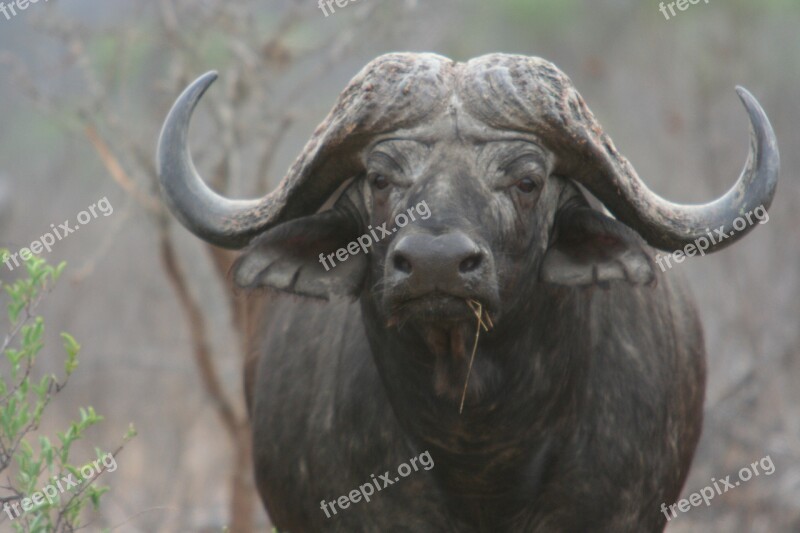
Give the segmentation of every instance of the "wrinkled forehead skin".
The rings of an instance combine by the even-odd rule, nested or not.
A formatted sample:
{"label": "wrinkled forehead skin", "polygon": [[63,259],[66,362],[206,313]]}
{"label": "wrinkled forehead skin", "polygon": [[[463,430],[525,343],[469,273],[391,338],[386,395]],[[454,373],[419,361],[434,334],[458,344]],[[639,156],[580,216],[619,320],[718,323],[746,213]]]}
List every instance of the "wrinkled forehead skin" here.
{"label": "wrinkled forehead skin", "polygon": [[[459,67],[457,96],[464,104],[464,110],[477,120],[498,131],[505,132],[522,132],[531,134],[538,138],[544,147],[559,155],[570,154],[559,163],[564,164],[585,150],[584,155],[588,156],[590,144],[599,144],[611,155],[620,157],[611,141],[603,131],[568,77],[552,63],[537,57],[502,54],[491,54],[475,58]],[[565,173],[574,172],[573,168],[562,167],[557,170]],[[587,138],[586,132],[593,134]]]}
{"label": "wrinkled forehead skin", "polygon": [[[577,140],[563,137],[568,124],[593,127],[595,133],[602,136],[602,131],[568,77],[553,64],[540,58],[505,54],[488,54],[460,64],[440,55],[406,53],[384,55],[372,61],[349,84],[330,116],[341,117],[343,125],[349,123],[341,133],[345,135],[377,135],[400,131],[419,130],[419,126],[433,122],[440,114],[462,111],[489,129],[499,139],[519,131],[547,139],[554,137],[552,144]],[[331,126],[326,120],[317,131],[322,132]]]}
{"label": "wrinkled forehead skin", "polygon": [[352,128],[350,134],[374,134],[389,130],[410,128],[426,121],[429,117],[445,110],[449,104],[463,104],[463,109],[479,120],[496,129],[532,132],[540,121],[546,133],[555,133],[554,127],[565,127],[569,119],[584,122],[594,120],[578,93],[573,89],[571,80],[553,64],[541,58],[506,54],[488,54],[461,64],[438,54],[394,53],[381,56],[370,62],[349,84],[340,97],[328,120],[322,123],[315,133],[322,133],[333,125],[332,120],[338,120]]}
{"label": "wrinkled forehead skin", "polygon": [[[551,63],[540,58],[492,53],[461,64],[441,55],[426,53],[395,53],[381,56],[372,61],[354,77],[340,96],[335,107],[314,133],[301,155],[290,169],[281,187],[283,197],[277,201],[287,206],[279,218],[285,220],[313,212],[333,193],[343,180],[361,174],[364,168],[359,152],[379,137],[395,133],[412,137],[446,113],[460,113],[467,122],[475,124],[488,136],[497,139],[513,137],[514,133],[525,133],[544,140],[541,145],[557,154],[569,149],[572,155],[586,143],[569,134],[576,122],[603,137],[602,131],[565,74]],[[604,139],[606,148],[613,150],[609,140]]]}

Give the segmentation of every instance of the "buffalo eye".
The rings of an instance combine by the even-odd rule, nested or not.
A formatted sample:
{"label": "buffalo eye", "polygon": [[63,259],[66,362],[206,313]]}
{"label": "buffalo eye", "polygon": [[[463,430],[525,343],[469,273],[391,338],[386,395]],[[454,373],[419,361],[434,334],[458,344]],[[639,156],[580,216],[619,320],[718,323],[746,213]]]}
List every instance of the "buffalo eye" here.
{"label": "buffalo eye", "polygon": [[376,189],[381,190],[387,188],[390,184],[389,179],[385,176],[381,174],[374,174],[370,180]]}
{"label": "buffalo eye", "polygon": [[517,182],[516,185],[517,189],[524,193],[529,193],[533,192],[536,188],[536,182],[532,178],[526,177]]}

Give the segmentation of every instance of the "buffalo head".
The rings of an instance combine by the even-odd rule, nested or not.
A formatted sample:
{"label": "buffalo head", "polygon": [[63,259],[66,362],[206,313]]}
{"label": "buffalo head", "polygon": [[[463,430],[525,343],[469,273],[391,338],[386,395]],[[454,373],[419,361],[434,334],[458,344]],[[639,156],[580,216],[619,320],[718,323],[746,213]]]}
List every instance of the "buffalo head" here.
{"label": "buffalo head", "polygon": [[[493,53],[461,64],[434,54],[389,54],[372,61],[350,83],[277,189],[260,200],[229,200],[211,191],[196,172],[186,143],[191,112],[217,75],[211,72],[199,78],[180,96],[166,120],[159,143],[158,163],[164,195],[173,212],[186,227],[204,240],[229,249],[249,246],[234,268],[235,283],[246,288],[266,287],[324,299],[336,294],[365,298],[385,325],[409,325],[420,333],[434,353],[462,345],[474,317],[467,301],[478,301],[499,326],[531,295],[530,287],[537,282],[578,285],[623,279],[635,284],[651,283],[656,277],[646,243],[664,250],[677,250],[717,227],[733,235],[715,248],[730,244],[748,231],[731,231],[734,220],[746,211],[769,206],[777,181],[779,158],[772,127],[758,103],[743,87],[737,90],[751,121],[751,145],[747,164],[735,185],[722,197],[705,205],[678,205],[652,193],[606,135],[567,76],[554,65],[538,58]],[[590,208],[576,184],[584,185],[616,218]],[[370,248],[351,246],[344,261],[334,253],[370,234]],[[319,210],[337,191],[342,191],[332,209]],[[416,209],[424,205],[427,217]]]}

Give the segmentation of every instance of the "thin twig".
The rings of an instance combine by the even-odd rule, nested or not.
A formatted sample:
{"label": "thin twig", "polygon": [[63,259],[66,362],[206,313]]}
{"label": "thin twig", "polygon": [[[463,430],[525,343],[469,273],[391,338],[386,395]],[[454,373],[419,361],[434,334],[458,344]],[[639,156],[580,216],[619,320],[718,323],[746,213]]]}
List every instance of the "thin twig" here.
{"label": "thin twig", "polygon": [[[484,316],[482,304],[475,300],[469,300],[467,303],[471,310],[475,313],[477,320],[477,326],[470,360],[460,403],[459,414],[463,413],[463,408],[467,391],[469,379],[477,350],[481,327],[482,327],[488,332],[490,328],[484,321],[483,316]],[[489,323],[493,325],[487,311],[486,318]]]}
{"label": "thin twig", "polygon": [[141,191],[133,180],[128,175],[108,145],[100,136],[95,127],[87,123],[84,128],[84,132],[111,176],[118,185],[141,205],[150,212],[158,214],[161,210],[161,204],[153,197]]}
{"label": "thin twig", "polygon": [[166,224],[162,223],[159,228],[160,248],[161,261],[170,283],[176,293],[180,305],[187,319],[194,358],[200,372],[200,376],[212,400],[221,421],[233,443],[237,441],[238,428],[241,424],[232,403],[228,397],[220,380],[211,355],[211,347],[207,334],[208,330],[202,308],[192,294],[186,281],[186,274],[180,265]]}

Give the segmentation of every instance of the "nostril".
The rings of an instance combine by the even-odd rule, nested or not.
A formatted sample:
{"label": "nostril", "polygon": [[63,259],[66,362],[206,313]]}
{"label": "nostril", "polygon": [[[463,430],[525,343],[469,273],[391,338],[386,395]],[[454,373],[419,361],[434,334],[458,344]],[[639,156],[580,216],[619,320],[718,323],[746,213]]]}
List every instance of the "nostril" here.
{"label": "nostril", "polygon": [[403,254],[399,253],[395,253],[393,260],[393,265],[396,270],[405,274],[410,274],[412,271],[412,266],[410,262]]}
{"label": "nostril", "polygon": [[480,253],[476,253],[471,255],[462,261],[459,265],[459,271],[463,274],[471,272],[477,270],[480,266],[484,256]]}

